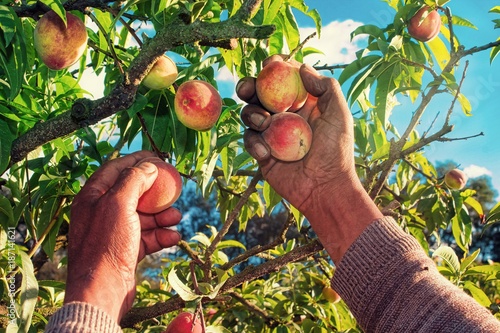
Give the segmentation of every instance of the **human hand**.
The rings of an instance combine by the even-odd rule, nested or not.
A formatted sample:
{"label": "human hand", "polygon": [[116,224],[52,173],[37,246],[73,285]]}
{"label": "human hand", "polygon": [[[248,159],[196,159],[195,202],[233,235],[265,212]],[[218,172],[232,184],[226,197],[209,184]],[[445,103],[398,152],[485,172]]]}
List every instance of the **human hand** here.
{"label": "human hand", "polygon": [[142,151],[108,162],[93,174],[73,201],[71,212],[68,253],[68,272],[65,303],[77,301],[90,303],[101,308],[119,322],[122,316],[131,308],[135,294],[135,273],[138,262],[147,255],[177,244],[181,237],[177,232],[166,228],[180,223],[181,214],[177,209],[170,208],[156,214],[144,214],[136,211],[138,200],[144,192],[152,186],[158,174],[156,166],[149,162],[139,163],[142,159],[155,156],[150,152]]}
{"label": "human hand", "polygon": [[[308,154],[301,160],[293,162],[282,162],[273,157],[261,134],[270,124],[272,115],[262,107],[256,95],[254,78],[243,78],[236,87],[238,96],[249,104],[243,108],[241,116],[243,121],[249,128],[245,133],[244,140],[246,149],[258,162],[264,177],[275,190],[279,194],[297,208],[307,217],[318,236],[334,261],[338,261],[351,243],[370,222],[383,216],[365,192],[357,176],[354,163],[354,140],[352,116],[338,82],[334,79],[319,75],[312,67],[293,62],[294,66],[300,66],[300,72],[303,83],[309,95],[305,105],[296,112],[307,120],[313,131],[312,143]],[[264,66],[271,61],[283,61],[283,57],[276,55],[265,60]]]}

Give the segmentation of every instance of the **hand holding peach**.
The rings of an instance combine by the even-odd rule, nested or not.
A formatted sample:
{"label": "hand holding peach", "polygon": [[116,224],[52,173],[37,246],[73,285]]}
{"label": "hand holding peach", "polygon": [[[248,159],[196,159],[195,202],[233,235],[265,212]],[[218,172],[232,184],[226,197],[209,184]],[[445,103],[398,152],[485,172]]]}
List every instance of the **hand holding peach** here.
{"label": "hand holding peach", "polygon": [[180,174],[174,166],[155,157],[142,159],[138,164],[145,162],[151,162],[158,168],[158,176],[153,184],[139,199],[137,209],[140,212],[152,214],[158,213],[170,207],[180,196],[182,189],[182,180]]}

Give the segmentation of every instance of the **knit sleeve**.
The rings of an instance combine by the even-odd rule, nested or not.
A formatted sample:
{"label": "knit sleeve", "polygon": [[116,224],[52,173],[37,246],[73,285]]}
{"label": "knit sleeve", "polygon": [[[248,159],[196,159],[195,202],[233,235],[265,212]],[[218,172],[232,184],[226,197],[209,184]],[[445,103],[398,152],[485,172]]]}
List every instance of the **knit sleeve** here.
{"label": "knit sleeve", "polygon": [[443,332],[451,333],[500,332],[500,322],[491,313],[463,291],[444,278],[438,271],[434,262],[429,258],[415,239],[403,231],[392,218],[385,217],[372,223],[351,246],[338,264],[332,283],[333,288],[339,293],[357,319],[360,326],[367,332],[389,333],[394,332],[418,332],[422,333]]}
{"label": "knit sleeve", "polygon": [[104,311],[90,304],[81,302],[72,302],[65,305],[54,314],[50,319],[45,331],[47,333],[93,333],[97,332],[106,333],[121,333],[122,331],[118,324]]}

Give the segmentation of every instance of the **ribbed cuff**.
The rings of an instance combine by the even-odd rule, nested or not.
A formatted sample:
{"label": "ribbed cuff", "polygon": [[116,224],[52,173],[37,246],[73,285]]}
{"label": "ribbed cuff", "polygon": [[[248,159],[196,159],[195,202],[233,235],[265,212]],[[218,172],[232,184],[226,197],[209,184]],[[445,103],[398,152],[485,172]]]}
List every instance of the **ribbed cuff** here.
{"label": "ribbed cuff", "polygon": [[[433,263],[426,255],[419,243],[412,236],[405,233],[391,217],[385,217],[371,223],[351,246],[338,264],[332,282],[332,286],[346,302],[362,327],[366,327],[372,319],[372,316],[378,316],[372,311],[377,311],[375,302],[380,294],[391,295],[390,291],[384,290],[388,285],[385,280],[389,277],[397,279],[400,274],[405,274],[401,270],[400,264],[409,257],[420,259],[412,262],[411,266],[415,265],[419,266]],[[418,269],[416,266],[411,269]]]}
{"label": "ribbed cuff", "polygon": [[98,332],[121,333],[122,331],[119,325],[104,311],[99,308],[87,303],[81,302],[72,302],[65,305],[54,314],[50,319],[45,331],[47,333],[93,333]]}

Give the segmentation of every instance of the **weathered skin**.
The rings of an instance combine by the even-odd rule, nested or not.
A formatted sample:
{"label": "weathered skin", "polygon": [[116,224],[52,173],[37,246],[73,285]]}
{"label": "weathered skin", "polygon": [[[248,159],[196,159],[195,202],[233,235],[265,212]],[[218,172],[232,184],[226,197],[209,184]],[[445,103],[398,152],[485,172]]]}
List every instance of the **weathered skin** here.
{"label": "weathered skin", "polygon": [[38,22],[34,31],[34,45],[40,57],[47,67],[54,70],[59,70],[67,68],[77,62],[82,55],[86,48],[88,35],[85,25],[78,17],[68,12],[66,13],[67,21],[67,26],[65,26],[63,20],[53,11],[48,11]]}
{"label": "weathered skin", "polygon": [[189,128],[199,131],[205,131],[211,129],[217,121],[222,111],[222,100],[217,90],[207,82],[198,80],[187,81],[180,85],[176,93],[174,103],[175,112],[180,122]]}

